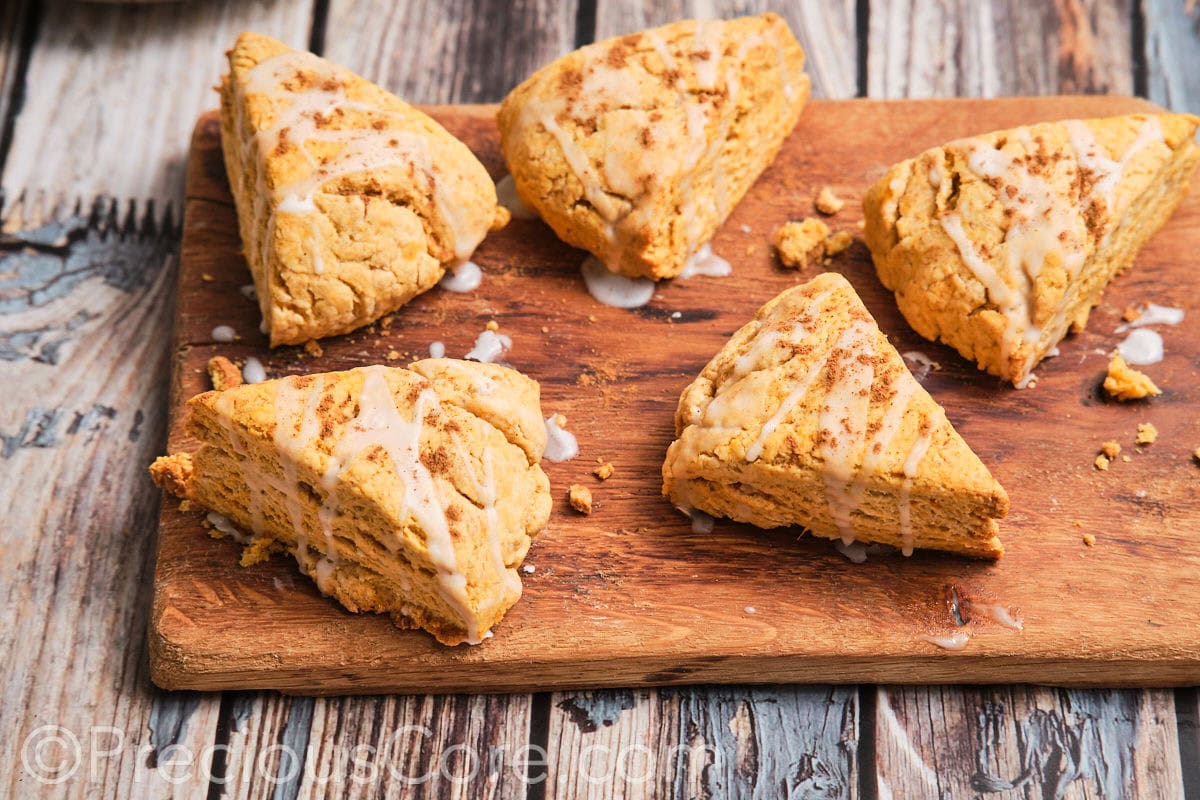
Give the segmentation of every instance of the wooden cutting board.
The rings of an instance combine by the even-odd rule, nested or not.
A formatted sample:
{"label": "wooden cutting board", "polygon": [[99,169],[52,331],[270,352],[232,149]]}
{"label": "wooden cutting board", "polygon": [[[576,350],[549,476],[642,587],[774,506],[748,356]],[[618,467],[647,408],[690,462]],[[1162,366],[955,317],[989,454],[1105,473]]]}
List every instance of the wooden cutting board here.
{"label": "wooden cutting board", "polygon": [[[256,306],[238,293],[248,281],[221,157],[215,113],[198,121],[190,159],[180,275],[170,448],[195,447],[179,429],[182,401],[209,388],[203,365],[213,355],[260,357],[272,377],[423,357],[434,339],[461,357],[491,318],[514,340],[508,360],[542,384],[544,411],[565,413],[582,453],[570,462],[546,465],[555,497],[554,516],[529,553],[524,596],[482,646],[445,648],[423,633],[397,630],[383,617],[351,614],[321,596],[286,556],[248,569],[237,567],[238,545],[209,538],[198,513],[181,513],[174,499],[163,500],[150,636],[154,680],[163,687],[197,689],[275,688],[294,693],[490,691],[719,682],[1018,682],[1162,686],[1200,682],[1200,470],[1191,453],[1200,443],[1200,305],[1200,193],[1196,190],[1109,291],[1083,334],[1064,341],[1061,356],[1040,366],[1037,388],[1018,392],[910,331],[875,275],[861,241],[829,267],[845,273],[900,351],[919,349],[944,365],[923,381],[958,429],[1011,494],[1012,512],[1001,528],[1008,555],[994,565],[929,552],[851,563],[826,541],[719,521],[711,534],[696,534],[660,495],[660,470],[679,393],[733,332],[774,294],[816,273],[783,270],[773,262],[769,234],[786,219],[812,215],[812,199],[825,184],[851,202],[830,224],[857,234],[860,196],[889,164],[955,137],[1047,119],[1099,116],[1154,109],[1145,101],[1101,96],[1033,99],[812,103],[777,159],[717,233],[713,249],[734,263],[733,276],[663,284],[650,306],[630,312],[600,305],[587,295],[577,271],[584,254],[559,242],[542,222],[515,220],[478,249],[486,280],[473,294],[430,291],[396,314],[394,323],[322,342],[324,356],[308,357],[298,348],[267,349]],[[1150,403],[1112,404],[1099,389],[1122,308],[1147,301],[1187,308],[1183,325],[1163,328],[1167,357],[1148,371],[1165,391]],[[945,652],[921,637],[954,631],[953,596],[998,601],[1025,620],[1022,633],[976,619],[966,650]],[[477,153],[496,178],[504,174],[491,106],[435,108],[433,114]],[[1132,458],[1102,473],[1092,466],[1099,444],[1115,438]],[[596,508],[589,518],[570,511],[564,495],[575,481],[592,487]],[[1137,425],[1155,423],[1160,439],[1148,447],[1134,446]],[[211,330],[229,324],[242,335],[234,345],[213,343]],[[601,457],[616,464],[616,474],[603,484],[589,474]]]}

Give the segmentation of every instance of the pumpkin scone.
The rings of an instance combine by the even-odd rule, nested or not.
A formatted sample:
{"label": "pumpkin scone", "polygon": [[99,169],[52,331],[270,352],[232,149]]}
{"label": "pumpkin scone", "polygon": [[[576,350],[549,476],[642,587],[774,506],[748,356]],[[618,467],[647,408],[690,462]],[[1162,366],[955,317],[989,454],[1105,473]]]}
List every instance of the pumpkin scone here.
{"label": "pumpkin scone", "polygon": [[272,346],[298,343],[351,331],[388,314],[435,285],[449,267],[468,259],[491,228],[507,221],[507,212],[498,207],[494,183],[469,149],[429,117],[378,86],[329,61],[253,33],[242,34],[229,54],[230,69],[221,84],[221,140],[230,186],[236,202],[243,247]]}
{"label": "pumpkin scone", "polygon": [[243,531],[249,537],[243,564],[273,550],[287,550],[321,590],[351,611],[388,613],[398,626],[423,628],[444,644],[479,643],[522,594],[518,571],[534,536],[547,524],[551,505],[548,480],[539,464],[546,438],[537,383],[508,367],[447,359],[429,359],[401,369],[378,366],[274,380],[198,395],[188,402],[187,431],[201,443],[198,451],[161,457],[150,469],[158,485],[211,511],[210,522],[225,532]]}
{"label": "pumpkin scone", "polygon": [[681,396],[676,416],[676,440],[669,448],[663,468],[663,494],[687,513],[693,509],[766,528],[800,525],[820,537],[888,544],[910,555],[914,548],[936,549],[981,558],[998,558],[1003,552],[996,522],[1008,512],[1008,495],[950,424],[943,410],[913,377],[848,282],[838,274],[827,273],[774,297],[725,345]]}
{"label": "pumpkin scone", "polygon": [[628,276],[661,279],[678,276],[775,156],[796,123],[810,93],[810,81],[803,71],[804,54],[782,17],[769,13],[725,21],[684,21],[586,46],[543,67],[504,98],[498,117],[502,151],[522,202],[535,209],[565,242],[589,251],[612,271]]}
{"label": "pumpkin scone", "polygon": [[1033,369],[1070,331],[1081,331],[1107,284],[1131,263],[1139,249],[1163,224],[1183,199],[1200,155],[1194,136],[1200,118],[1183,114],[1137,114],[1111,118],[1045,123],[955,141],[893,166],[864,197],[865,237],[882,283],[894,292],[900,309],[913,328],[924,337],[944,342],[988,372],[1023,388],[1031,382]]}

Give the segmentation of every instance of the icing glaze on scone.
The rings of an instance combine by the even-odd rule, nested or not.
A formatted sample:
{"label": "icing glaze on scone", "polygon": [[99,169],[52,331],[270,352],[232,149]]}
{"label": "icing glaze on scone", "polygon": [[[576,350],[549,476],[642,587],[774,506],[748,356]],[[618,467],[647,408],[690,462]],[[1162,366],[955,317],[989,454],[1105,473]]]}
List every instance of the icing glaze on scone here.
{"label": "icing glaze on scone", "polygon": [[[519,193],[565,240],[589,250],[614,272],[658,279],[677,275],[706,242],[770,159],[794,124],[808,95],[808,79],[803,73],[803,53],[780,18],[772,14],[724,22],[682,22],[587,46],[540,70],[507,97],[499,115],[503,150]],[[562,186],[558,170],[570,173],[570,186]]]}
{"label": "icing glaze on scone", "polygon": [[1200,157],[1193,139],[1197,118],[1165,114],[1040,124],[952,142],[894,166],[865,197],[866,237],[882,281],[895,292],[900,308],[914,328],[925,337],[944,340],[985,369],[1023,387],[1031,382],[1033,369],[1071,329],[1081,329],[1107,283],[1130,263],[1143,242],[1163,223],[1186,192],[1189,174]]}
{"label": "icing glaze on scone", "polygon": [[857,540],[890,544],[910,555],[915,547],[930,547],[995,558],[1003,550],[995,536],[997,519],[1007,511],[1007,497],[950,425],[941,409],[906,369],[901,358],[882,334],[845,279],[829,272],[774,299],[736,334],[681,397],[676,420],[677,435],[664,464],[664,491],[677,506],[744,521],[763,527],[797,524],[848,545]]}

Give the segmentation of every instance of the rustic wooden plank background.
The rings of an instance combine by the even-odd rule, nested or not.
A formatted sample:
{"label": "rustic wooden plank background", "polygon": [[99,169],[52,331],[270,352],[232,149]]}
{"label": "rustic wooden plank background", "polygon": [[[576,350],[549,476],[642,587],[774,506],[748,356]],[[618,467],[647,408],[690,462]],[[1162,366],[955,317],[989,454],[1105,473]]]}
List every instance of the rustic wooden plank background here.
{"label": "rustic wooden plank background", "polygon": [[1084,691],[1021,687],[725,687],[478,697],[289,698],[267,693],[167,694],[149,685],[143,641],[158,497],[144,477],[144,465],[161,449],[182,167],[192,120],[211,105],[223,49],[241,29],[255,29],[324,52],[416,102],[496,101],[535,65],[593,39],[685,16],[721,16],[773,8],[784,14],[805,46],[817,96],[981,96],[1067,92],[1138,93],[1175,109],[1200,112],[1200,12],[1187,0],[796,0],[790,3],[761,0],[545,0],[421,3],[410,0],[238,0],[140,5],[13,0],[0,4],[0,381],[6,388],[0,408],[0,592],[9,615],[0,640],[9,665],[0,692],[0,796],[299,796],[760,797],[1128,797],[1200,797],[1197,691]]}

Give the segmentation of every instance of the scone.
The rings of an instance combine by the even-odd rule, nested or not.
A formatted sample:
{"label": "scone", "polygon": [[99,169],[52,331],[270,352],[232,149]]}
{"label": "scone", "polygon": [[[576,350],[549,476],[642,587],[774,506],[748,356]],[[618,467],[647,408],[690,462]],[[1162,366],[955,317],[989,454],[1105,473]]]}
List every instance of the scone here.
{"label": "scone", "polygon": [[493,225],[507,221],[507,213],[498,208],[494,184],[470,150],[427,116],[378,86],[312,53],[294,51],[270,38],[244,32],[229,53],[230,71],[221,84],[221,139],[230,186],[236,202],[243,245],[271,345],[294,344],[350,331],[388,314],[436,284],[448,266],[469,257]]}
{"label": "scone", "polygon": [[924,338],[943,341],[988,372],[1021,387],[1029,384],[1032,369],[1070,330],[1081,331],[1108,282],[1131,263],[1139,249],[1165,222],[1184,197],[1200,151],[1194,139],[1199,117],[1181,114],[1135,115],[1102,119],[1046,123],[951,142],[894,166],[864,197],[865,237],[881,280],[892,291],[905,318]]}
{"label": "scone", "polygon": [[944,412],[914,378],[845,278],[828,272],[778,295],[758,312],[755,319],[738,331],[682,394],[676,415],[676,440],[669,448],[663,468],[663,493],[685,512],[693,509],[766,528],[800,525],[820,537],[887,544],[911,554],[914,548],[928,548],[993,559],[1003,554],[996,521],[1008,512],[1009,497],[948,421]]}
{"label": "scone", "polygon": [[354,612],[387,612],[400,627],[420,626],[445,644],[479,643],[522,594],[518,570],[534,536],[547,524],[551,503],[548,480],[539,465],[546,438],[537,383],[504,366],[431,358],[405,369],[374,366],[340,372],[290,377],[200,394],[188,402],[188,432],[202,444],[197,452],[161,457],[150,469],[157,484],[228,519],[213,518],[219,528],[242,530],[251,537],[247,554],[286,548],[320,589]]}
{"label": "scone", "polygon": [[522,202],[536,210],[564,241],[591,252],[611,270],[628,276],[661,279],[678,275],[773,159],[797,121],[810,93],[810,81],[803,71],[804,53],[782,18],[772,14],[711,22],[685,21],[586,46],[545,66],[511,92],[498,112],[502,151]]}

